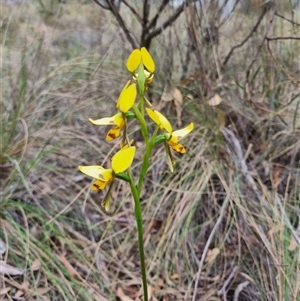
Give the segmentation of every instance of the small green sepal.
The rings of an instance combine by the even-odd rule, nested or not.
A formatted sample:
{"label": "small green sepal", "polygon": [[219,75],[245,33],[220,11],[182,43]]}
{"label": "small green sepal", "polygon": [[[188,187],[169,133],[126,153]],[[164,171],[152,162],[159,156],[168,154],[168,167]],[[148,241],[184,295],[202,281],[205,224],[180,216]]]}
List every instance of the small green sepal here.
{"label": "small green sepal", "polygon": [[136,117],[135,113],[131,111],[127,111],[129,112],[126,112],[125,116],[127,120],[128,119],[131,120],[131,119],[135,119]]}
{"label": "small green sepal", "polygon": [[130,180],[127,174],[128,173],[122,172],[120,173],[119,173],[115,175],[116,177],[117,178],[124,181],[129,182],[130,182]]}
{"label": "small green sepal", "polygon": [[166,134],[162,134],[164,135],[160,135],[156,136],[154,145],[156,145],[166,142],[168,140],[166,136]]}

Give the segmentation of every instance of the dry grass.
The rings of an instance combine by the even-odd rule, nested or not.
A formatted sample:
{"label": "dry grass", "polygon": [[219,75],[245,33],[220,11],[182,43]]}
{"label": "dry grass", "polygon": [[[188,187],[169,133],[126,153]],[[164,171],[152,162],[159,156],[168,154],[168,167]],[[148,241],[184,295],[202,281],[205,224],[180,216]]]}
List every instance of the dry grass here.
{"label": "dry grass", "polygon": [[[251,74],[251,99],[245,98],[243,87],[246,67],[250,64],[267,26],[267,20],[247,45],[239,48],[222,73],[223,81],[218,81],[212,73],[218,66],[209,46],[202,45],[211,80],[211,95],[218,92],[225,101],[217,108],[209,107],[203,94],[201,78],[189,76],[198,72],[197,54],[193,52],[186,74],[182,74],[184,67],[184,56],[188,41],[186,16],[182,14],[182,19],[153,42],[152,49],[158,69],[151,97],[154,103],[159,99],[165,83],[178,86],[184,95],[191,94],[185,100],[181,121],[183,126],[192,120],[197,126],[190,139],[186,139],[187,154],[177,159],[176,172],[170,175],[165,164],[163,149],[157,148],[153,155],[142,198],[144,234],[148,280],[154,296],[159,300],[198,300],[205,301],[222,300],[243,301],[262,300],[275,301],[300,300],[300,250],[299,246],[300,226],[300,154],[299,71],[297,66],[299,41],[271,42],[272,49],[280,65],[274,61],[264,45]],[[5,275],[0,272],[0,300],[125,300],[122,293],[138,301],[141,296],[141,284],[136,227],[129,187],[121,181],[115,186],[112,214],[107,214],[98,206],[103,196],[87,191],[91,181],[77,171],[79,164],[107,164],[107,160],[118,147],[117,142],[112,144],[103,141],[106,129],[94,127],[87,122],[88,117],[95,118],[111,114],[117,96],[127,76],[124,63],[130,49],[110,14],[91,4],[72,3],[56,8],[62,15],[37,14],[37,6],[26,4],[15,6],[2,5],[4,20],[0,29],[2,36],[1,165],[0,242],[1,259],[18,270]],[[239,13],[234,19],[228,20],[220,30],[221,38],[217,52],[221,62],[230,48],[238,42],[255,22],[255,18],[249,18]],[[282,19],[275,19],[272,36],[284,32],[299,38],[299,27],[290,27]],[[171,102],[165,105],[165,110],[176,125],[175,109]],[[139,146],[133,170],[138,170],[143,149]],[[140,134],[133,124],[132,131],[138,146]]]}

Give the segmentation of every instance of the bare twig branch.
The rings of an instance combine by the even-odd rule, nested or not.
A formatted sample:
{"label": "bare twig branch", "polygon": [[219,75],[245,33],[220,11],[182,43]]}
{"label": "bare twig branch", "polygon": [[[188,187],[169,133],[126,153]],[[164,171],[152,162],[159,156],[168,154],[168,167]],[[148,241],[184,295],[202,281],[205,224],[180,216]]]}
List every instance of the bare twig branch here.
{"label": "bare twig branch", "polygon": [[[276,5],[274,5],[273,12],[269,21],[269,24],[265,32],[265,34],[259,46],[258,47],[256,54],[253,59],[248,68],[246,72],[245,87],[245,91],[247,95],[248,99],[250,98],[248,94],[249,90],[249,79],[251,70],[253,66],[256,61],[266,39],[269,32],[272,26],[275,15],[276,9]],[[265,12],[269,9],[267,5],[264,9]]]}
{"label": "bare twig branch", "polygon": [[[107,3],[109,7],[109,10],[113,13],[124,33],[127,39],[131,45],[133,49],[138,48],[137,42],[133,39],[133,35],[130,32],[120,14],[117,7],[114,3],[113,0],[106,0]],[[94,0],[95,2],[96,3],[102,7],[104,6],[100,5],[100,4],[99,0]]]}
{"label": "bare twig branch", "polygon": [[149,45],[144,45],[145,39],[148,34],[149,31],[147,27],[148,25],[148,21],[150,10],[150,5],[148,1],[149,0],[144,0],[143,13],[142,31],[141,38],[141,46],[147,46]]}
{"label": "bare twig branch", "polygon": [[258,19],[257,23],[255,25],[249,34],[245,39],[238,44],[232,47],[222,64],[223,68],[226,65],[233,54],[235,50],[243,46],[250,38],[256,31],[257,30],[267,11],[266,7],[265,9],[263,9],[262,13]]}
{"label": "bare twig branch", "polygon": [[[108,10],[112,10],[110,8],[110,5],[109,0],[94,0],[94,2],[104,9]],[[117,9],[118,11],[120,7],[120,1],[118,0],[110,0],[112,1],[112,5],[114,5]]]}
{"label": "bare twig branch", "polygon": [[141,25],[143,21],[143,20],[142,16],[138,14],[138,13],[126,0],[122,0],[122,4],[123,2],[130,10],[136,18]]}
{"label": "bare twig branch", "polygon": [[145,27],[147,27],[148,21],[150,10],[150,5],[148,1],[149,0],[144,0],[143,13],[143,27],[147,28]]}
{"label": "bare twig branch", "polygon": [[108,4],[106,0],[104,0],[104,2],[100,0],[94,0],[95,3],[104,9],[109,10],[110,9]]}
{"label": "bare twig branch", "polygon": [[[236,0],[236,1],[232,7],[232,8],[229,14],[228,14],[227,18],[225,18],[218,24],[218,28],[219,28],[225,23],[228,18],[235,10],[237,6],[240,1],[241,0]],[[221,8],[220,12],[223,13],[223,9],[224,9],[228,1],[226,1]]]}
{"label": "bare twig branch", "polygon": [[265,38],[269,41],[282,40],[300,40],[300,37],[267,37]]}
{"label": "bare twig branch", "polygon": [[[145,47],[149,47],[152,39],[162,33],[163,31],[174,23],[183,11],[183,10],[186,5],[186,4],[184,1],[176,10],[174,14],[159,27],[160,28],[155,29],[149,34],[145,40]],[[150,27],[151,23],[149,26]],[[196,0],[192,0],[194,1]],[[151,22],[152,24],[152,21]]]}
{"label": "bare twig branch", "polygon": [[[208,75],[206,71],[207,69],[206,62],[203,56],[203,53],[200,40],[199,37],[199,32],[198,28],[199,26],[197,20],[197,14],[194,8],[192,7],[188,7],[187,12],[188,10],[190,20],[188,23],[188,31],[190,38],[192,42],[192,49],[194,48],[199,66],[199,70],[201,75],[200,78],[199,95],[206,95],[204,96],[210,95],[212,91],[212,87],[211,80]],[[187,50],[187,54],[189,55],[188,51],[190,50],[188,48]],[[204,12],[204,16],[206,14],[205,10]]]}
{"label": "bare twig branch", "polygon": [[112,11],[116,18],[120,26],[124,32],[128,41],[129,41],[133,49],[138,48],[138,46],[136,42],[133,38],[132,34],[130,32],[121,16],[112,3],[111,0],[108,0]]}
{"label": "bare twig branch", "polygon": [[290,22],[292,24],[300,27],[300,24],[295,22],[292,20],[288,19],[285,17],[281,15],[276,12],[275,15],[281,18],[286,21]]}
{"label": "bare twig branch", "polygon": [[[273,53],[270,46],[270,41],[279,40],[286,40],[287,37],[269,38],[267,36],[267,48],[270,54],[270,55],[274,61],[280,68],[282,71],[291,81],[292,82],[299,87],[300,87],[299,81],[298,81],[294,78],[290,74],[284,67],[277,59]],[[300,38],[295,38],[296,40],[300,40]]]}
{"label": "bare twig branch", "polygon": [[157,21],[160,15],[165,8],[169,2],[169,0],[163,0],[163,1],[157,11],[157,13],[153,18],[148,26],[148,30],[149,30],[156,27]]}

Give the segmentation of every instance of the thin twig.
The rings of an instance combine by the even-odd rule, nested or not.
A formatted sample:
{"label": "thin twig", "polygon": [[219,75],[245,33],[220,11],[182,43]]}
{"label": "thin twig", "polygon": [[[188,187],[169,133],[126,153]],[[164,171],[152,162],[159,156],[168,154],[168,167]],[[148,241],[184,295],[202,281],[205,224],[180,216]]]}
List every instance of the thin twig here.
{"label": "thin twig", "polygon": [[142,16],[138,14],[138,13],[134,8],[134,7],[129,4],[126,0],[122,0],[122,4],[123,3],[126,5],[136,18],[141,25],[143,21],[141,20],[143,20]]}
{"label": "thin twig", "polygon": [[[167,28],[173,24],[181,14],[182,13],[184,8],[184,7],[188,4],[184,1],[176,10],[174,14],[159,27],[155,29],[149,34],[145,40],[145,45],[147,45],[149,47],[150,44],[152,39],[160,34]],[[150,22],[149,29],[152,25],[154,19]],[[191,3],[195,2],[197,0],[192,0]],[[157,19],[154,23],[155,25],[156,23]]]}
{"label": "thin twig", "polygon": [[[277,39],[275,38],[267,38],[267,48],[270,54],[270,55],[274,61],[279,67],[282,71],[291,81],[292,82],[299,87],[300,86],[298,81],[291,76],[287,70],[284,67],[277,59],[273,53],[270,46],[270,41],[278,40],[280,39],[285,40],[285,38],[283,37],[278,37]],[[297,38],[297,40],[299,39],[300,41],[300,38]]]}
{"label": "thin twig", "polygon": [[239,284],[235,290],[234,294],[234,298],[233,301],[238,301],[239,297],[238,299],[240,293],[245,287],[249,285],[249,281],[245,281],[245,282]]}
{"label": "thin twig", "polygon": [[[199,86],[199,95],[209,95],[212,93],[212,89],[211,80],[208,75],[206,71],[205,59],[203,57],[203,53],[198,34],[198,26],[197,17],[195,9],[192,8],[194,7],[189,7],[189,16],[191,21],[189,22],[190,38],[192,39],[193,45],[195,48],[195,54],[197,58],[199,69],[201,75],[200,80],[201,85],[200,83],[201,89]],[[204,16],[206,14],[205,10],[204,12]]]}
{"label": "thin twig", "polygon": [[196,299],[197,290],[201,272],[203,267],[204,262],[207,255],[208,250],[210,245],[217,230],[217,229],[221,222],[225,213],[225,210],[229,202],[230,196],[230,194],[229,191],[221,207],[219,216],[213,228],[207,241],[204,249],[202,255],[201,259],[198,266],[198,269],[194,286],[193,296],[192,301],[195,301]]}
{"label": "thin twig", "polygon": [[[235,275],[237,270],[238,270],[238,266],[235,266],[230,274],[224,283],[221,289],[217,291],[217,295],[220,296],[225,294],[226,293],[226,289]],[[225,301],[225,298],[224,299]]]}
{"label": "thin twig", "polygon": [[282,40],[300,40],[300,37],[294,37],[291,36],[287,37],[267,37],[265,38],[269,41]]}
{"label": "thin twig", "polygon": [[281,15],[276,12],[275,15],[291,23],[292,24],[300,27],[300,24],[295,22],[292,20],[288,19],[285,17]]}
{"label": "thin twig", "polygon": [[[276,5],[274,5],[273,13],[269,21],[269,24],[267,28],[264,36],[259,46],[258,47],[256,54],[253,59],[248,68],[246,72],[245,87],[245,89],[246,93],[249,94],[249,82],[250,72],[253,66],[256,61],[261,50],[265,41],[272,26],[275,15],[276,9]],[[268,10],[268,7],[266,6],[264,9],[265,14]],[[248,99],[251,98],[247,94],[248,98]]]}
{"label": "thin twig", "polygon": [[169,0],[163,0],[163,1],[158,9],[156,14],[151,21],[148,26],[148,30],[149,30],[156,27],[157,22],[159,17],[169,2]]}
{"label": "thin twig", "polygon": [[[231,11],[230,12],[227,17],[228,18],[224,18],[223,21],[218,24],[218,28],[219,28],[226,22],[235,10],[237,6],[240,1],[241,0],[236,0],[236,1],[232,7]],[[227,0],[225,4],[224,2],[225,5],[223,5],[224,8],[227,3]]]}
{"label": "thin twig", "polygon": [[250,38],[256,31],[257,30],[267,11],[267,9],[264,9],[257,22],[247,37],[238,44],[232,47],[222,64],[223,68],[226,65],[233,54],[235,50],[243,46]]}
{"label": "thin twig", "polygon": [[149,0],[144,0],[143,13],[142,27],[141,42],[140,41],[141,46],[147,46],[149,47],[151,45],[146,45],[144,44],[145,40],[145,38],[148,34],[149,31],[147,27],[148,23],[148,21],[150,10],[150,5],[148,1]]}
{"label": "thin twig", "polygon": [[[138,48],[137,42],[133,39],[133,35],[130,32],[120,14],[116,6],[112,1],[113,0],[107,0],[107,3],[109,6],[110,11],[112,12],[116,19],[123,31],[128,41],[131,45],[133,49]],[[99,5],[100,5],[98,1],[97,0],[93,0]]]}

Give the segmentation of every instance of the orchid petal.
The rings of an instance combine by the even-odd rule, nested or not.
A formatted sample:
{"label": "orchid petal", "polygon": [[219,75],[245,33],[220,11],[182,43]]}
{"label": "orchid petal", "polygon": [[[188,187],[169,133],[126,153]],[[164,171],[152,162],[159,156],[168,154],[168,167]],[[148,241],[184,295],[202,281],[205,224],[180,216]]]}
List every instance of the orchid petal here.
{"label": "orchid petal", "polygon": [[119,97],[118,102],[118,107],[121,112],[126,113],[133,105],[136,98],[137,91],[136,90],[136,84],[134,83],[122,91]]}
{"label": "orchid petal", "polygon": [[174,143],[176,143],[185,137],[193,130],[194,126],[193,122],[192,124],[191,122],[188,126],[182,129],[172,132],[172,136],[170,140]]}
{"label": "orchid petal", "polygon": [[111,141],[119,137],[121,132],[121,130],[123,126],[121,127],[114,127],[109,130],[106,136],[106,141]]}
{"label": "orchid petal", "polygon": [[104,190],[108,182],[105,182],[107,181],[97,179],[97,180],[94,181],[91,186],[91,190],[96,191]]}
{"label": "orchid petal", "polygon": [[142,61],[144,65],[148,70],[150,73],[154,73],[155,69],[155,64],[150,54],[145,47],[142,47],[141,49]]}
{"label": "orchid petal", "polygon": [[170,140],[166,142],[172,147],[172,149],[178,153],[182,154],[186,153],[186,149],[185,148],[182,144],[178,143],[172,143]]}
{"label": "orchid petal", "polygon": [[122,114],[123,113],[117,113],[117,114],[111,117],[106,117],[96,120],[89,118],[89,121],[95,125],[112,125],[123,126],[124,122],[124,120]]}
{"label": "orchid petal", "polygon": [[159,125],[160,129],[164,129],[165,130],[169,133],[173,132],[172,131],[172,127],[170,123],[169,122],[166,117],[156,110],[152,110],[148,108],[146,108],[147,113],[152,120],[158,125]]}
{"label": "orchid petal", "polygon": [[129,80],[123,88],[120,94],[119,98],[117,102],[116,107],[119,108],[119,103],[120,97],[122,94],[128,87],[131,81]]}
{"label": "orchid petal", "polygon": [[133,161],[135,152],[135,147],[127,147],[129,148],[124,148],[122,149],[112,157],[111,165],[113,170],[116,174],[122,172],[123,172],[128,169],[131,165]]}
{"label": "orchid petal", "polygon": [[110,169],[106,169],[101,166],[97,165],[92,165],[94,166],[80,166],[78,167],[81,172],[93,178],[107,182],[111,180],[113,176],[112,170]]}
{"label": "orchid petal", "polygon": [[126,65],[129,72],[133,73],[138,67],[141,62],[141,58],[142,56],[141,51],[139,49],[135,49],[130,55],[128,58]]}

